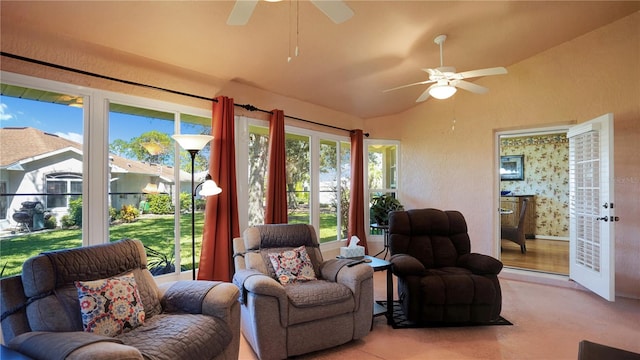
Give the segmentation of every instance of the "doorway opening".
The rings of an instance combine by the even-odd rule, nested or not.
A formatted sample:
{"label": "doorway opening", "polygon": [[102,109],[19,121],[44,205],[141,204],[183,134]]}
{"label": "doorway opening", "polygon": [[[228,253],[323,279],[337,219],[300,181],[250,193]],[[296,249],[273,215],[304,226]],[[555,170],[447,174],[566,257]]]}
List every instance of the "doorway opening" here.
{"label": "doorway opening", "polygon": [[497,132],[497,162],[500,173],[498,178],[500,218],[498,222],[497,239],[501,260],[505,267],[568,276],[569,272],[569,145],[567,137],[568,126]]}

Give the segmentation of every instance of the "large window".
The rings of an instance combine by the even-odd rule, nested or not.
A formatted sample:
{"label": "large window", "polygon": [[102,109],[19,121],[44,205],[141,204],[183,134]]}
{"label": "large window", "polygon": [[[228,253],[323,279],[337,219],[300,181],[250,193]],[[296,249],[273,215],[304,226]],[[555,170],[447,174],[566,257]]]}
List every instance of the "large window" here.
{"label": "large window", "polygon": [[68,208],[71,201],[80,198],[80,194],[82,193],[82,178],[81,174],[69,173],[61,173],[56,174],[51,174],[46,176],[46,207],[50,209],[55,208]]}
{"label": "large window", "polygon": [[[320,242],[334,241],[346,238],[348,213],[350,144],[346,138],[291,127],[287,127],[285,144],[286,162],[286,182],[289,223],[301,223],[312,224],[319,231]],[[246,185],[240,183],[240,209],[247,212],[240,217],[248,221],[240,227],[263,224],[266,201],[265,197],[268,175],[268,125],[264,122],[239,117],[237,123],[248,130],[238,132],[237,144],[246,144],[246,147],[240,147],[237,158],[239,170],[247,169],[246,177],[247,181]],[[242,206],[243,202],[242,195],[246,198],[247,208]]]}
{"label": "large window", "polygon": [[[150,267],[158,267],[156,274],[171,272],[177,275],[183,270],[191,270],[191,197],[193,193],[191,179],[193,173],[196,184],[203,180],[207,172],[210,154],[208,146],[198,153],[192,168],[190,156],[171,139],[171,134],[210,134],[211,111],[88,88],[80,88],[62,83],[2,72],[2,96],[0,100],[2,143],[0,154],[0,233],[2,237],[2,276],[19,274],[26,259],[43,251],[95,244],[127,238],[140,239],[147,248]],[[286,126],[286,149],[288,205],[289,223],[311,223],[318,231],[321,242],[330,244],[347,236],[350,186],[350,144],[349,137]],[[268,122],[239,117],[236,121],[236,142],[238,181],[238,202],[241,228],[264,223],[264,216],[268,153]],[[383,193],[397,193],[398,175],[397,162],[398,142],[369,142],[369,197]],[[196,197],[194,206],[196,251],[200,249],[204,219],[204,199]]]}
{"label": "large window", "polygon": [[[78,88],[65,84],[3,72],[2,94],[0,105],[2,145],[0,149],[0,233],[2,244],[1,276],[19,274],[24,260],[43,251],[96,244],[132,237],[142,241],[147,249],[150,267],[157,274],[191,269],[191,174],[193,170],[196,182],[205,178],[210,153],[208,146],[198,154],[192,170],[190,155],[179,147],[170,136],[175,133],[192,134],[210,134],[210,109],[200,109],[92,89],[83,89],[84,94],[74,94],[68,90]],[[205,201],[198,197],[195,202],[196,242],[201,242]]]}
{"label": "large window", "polygon": [[81,229],[81,217],[83,201],[83,155],[84,115],[82,104],[85,98],[81,95],[67,92],[63,89],[39,88],[3,83],[1,84],[0,111],[0,131],[2,142],[0,146],[0,220],[0,230],[2,259],[0,265],[2,276],[20,274],[25,259],[45,251],[81,246],[83,241]]}
{"label": "large window", "polygon": [[[195,170],[191,168],[191,155],[186,151],[178,147],[170,136],[177,132],[185,134],[210,134],[210,118],[111,102],[109,116],[109,156],[110,178],[109,185],[110,227],[109,231],[111,242],[123,238],[136,238],[142,240],[148,253],[150,271],[155,275],[174,273],[176,269],[189,270],[193,268],[191,252],[191,171],[198,182],[204,180],[208,166],[210,144],[198,153],[194,161]],[[204,218],[204,200],[199,198],[195,200],[196,249],[200,248]]]}

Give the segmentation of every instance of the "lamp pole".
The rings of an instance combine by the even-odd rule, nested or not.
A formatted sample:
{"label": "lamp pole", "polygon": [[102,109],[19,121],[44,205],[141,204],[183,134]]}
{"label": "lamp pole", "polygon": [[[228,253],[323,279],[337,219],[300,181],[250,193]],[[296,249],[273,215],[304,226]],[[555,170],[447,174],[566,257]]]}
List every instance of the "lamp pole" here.
{"label": "lamp pole", "polygon": [[191,157],[191,213],[192,235],[192,276],[193,280],[196,280],[195,249],[195,194],[196,190],[195,181],[195,160],[196,154],[206,146],[213,138],[211,135],[187,135],[175,134],[171,136],[181,147],[190,153]]}
{"label": "lamp pole", "polygon": [[191,190],[191,224],[192,246],[192,279],[196,281],[196,269],[195,258],[196,260],[195,251],[195,198],[196,194],[194,169],[195,165],[195,157],[199,150],[194,150],[192,149],[187,151],[191,154]]}

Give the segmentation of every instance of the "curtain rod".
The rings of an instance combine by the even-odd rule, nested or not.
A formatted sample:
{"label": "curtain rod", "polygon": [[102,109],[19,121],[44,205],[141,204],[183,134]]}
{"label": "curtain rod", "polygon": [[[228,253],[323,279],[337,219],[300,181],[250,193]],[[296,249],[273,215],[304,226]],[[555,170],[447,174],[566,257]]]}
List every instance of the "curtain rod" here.
{"label": "curtain rod", "polygon": [[[51,67],[56,69],[68,71],[80,74],[130,85],[138,86],[166,92],[178,95],[209,101],[218,102],[217,99],[174,90],[156,86],[117,78],[92,72],[87,71],[47,62],[22,56],[0,51],[0,55],[11,58],[44,66]],[[284,115],[285,117],[296,120],[317,125],[344,131],[351,132],[354,130],[342,128],[292,116]],[[249,111],[257,111],[265,113],[272,114],[272,112],[267,110],[261,109],[250,104],[235,104],[233,105]],[[363,134],[368,137],[368,133]]]}

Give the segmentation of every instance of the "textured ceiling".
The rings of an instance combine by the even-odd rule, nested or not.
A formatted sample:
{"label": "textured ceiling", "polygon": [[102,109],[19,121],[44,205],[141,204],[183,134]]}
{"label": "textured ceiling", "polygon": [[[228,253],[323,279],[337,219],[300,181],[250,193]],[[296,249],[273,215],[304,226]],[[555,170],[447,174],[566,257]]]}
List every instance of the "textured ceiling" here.
{"label": "textured ceiling", "polygon": [[[309,1],[270,3],[260,1],[246,26],[228,26],[226,22],[234,1],[3,1],[1,5],[1,27],[53,34],[142,57],[204,74],[225,81],[234,81],[364,118],[393,114],[416,105],[415,100],[427,86],[418,86],[386,93],[382,90],[427,79],[427,74],[419,69],[439,67],[439,47],[432,41],[438,34],[447,34],[448,38],[444,45],[444,63],[460,71],[499,66],[507,67],[639,10],[640,1],[472,1],[344,1],[356,14],[342,25],[333,23]],[[299,56],[294,56],[296,43],[299,49]]]}

